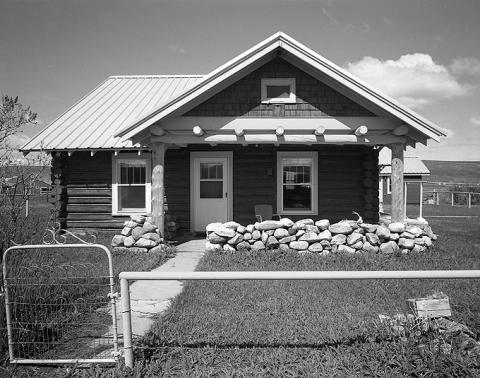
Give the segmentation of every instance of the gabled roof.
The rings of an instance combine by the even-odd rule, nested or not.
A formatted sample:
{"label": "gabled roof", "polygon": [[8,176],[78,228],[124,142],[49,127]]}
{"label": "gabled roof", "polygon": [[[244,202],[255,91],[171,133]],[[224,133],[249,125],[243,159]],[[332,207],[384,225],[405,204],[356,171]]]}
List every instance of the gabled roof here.
{"label": "gabled roof", "polygon": [[363,99],[387,113],[387,114],[400,120],[425,136],[438,141],[441,136],[446,136],[445,132],[439,127],[388,96],[374,89],[350,73],[316,53],[284,33],[278,32],[206,75],[194,85],[177,96],[136,121],[120,130],[115,136],[122,137],[123,140],[131,138],[155,123],[173,114],[179,114],[192,103],[203,95],[210,95],[226,81],[252,66],[274,52],[282,51],[331,80],[340,86]]}
{"label": "gabled roof", "polygon": [[[404,175],[429,175],[430,171],[420,158],[412,156],[404,156]],[[380,169],[380,175],[391,175],[391,162],[385,162],[379,161]]]}
{"label": "gabled roof", "polygon": [[54,121],[22,147],[24,151],[41,150],[114,149],[142,147],[131,143],[130,139],[153,124],[167,117],[178,115],[223,89],[228,85],[281,53],[283,58],[308,70],[309,74],[317,75],[348,94],[378,110],[383,115],[393,117],[410,126],[421,138],[438,140],[446,134],[441,128],[389,97],[375,90],[343,69],[281,32],[278,32],[206,75],[187,75],[111,76]]}
{"label": "gabled roof", "polygon": [[123,141],[114,137],[115,133],[122,128],[131,124],[136,120],[149,114],[156,109],[199,81],[204,76],[200,75],[149,75],[147,76],[111,76],[90,92],[23,146],[21,150],[69,150],[78,149],[129,148],[136,147],[128,140]]}

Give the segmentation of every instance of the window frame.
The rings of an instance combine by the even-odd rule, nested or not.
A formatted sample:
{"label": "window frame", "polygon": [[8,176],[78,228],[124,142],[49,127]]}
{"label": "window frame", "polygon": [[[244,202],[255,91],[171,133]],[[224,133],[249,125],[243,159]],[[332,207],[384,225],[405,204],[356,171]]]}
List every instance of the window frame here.
{"label": "window frame", "polygon": [[[261,78],[261,102],[266,104],[273,103],[296,103],[296,82],[295,78]],[[267,98],[267,86],[274,86],[272,85],[284,86],[288,85],[290,88],[290,94],[288,98]]]}
{"label": "window frame", "polygon": [[[277,195],[277,213],[284,215],[318,215],[318,153],[315,151],[279,151],[277,154],[277,189],[276,187]],[[283,160],[289,158],[308,158],[312,160],[311,181],[311,210],[284,210],[283,205]]]}
{"label": "window frame", "polygon": [[392,177],[388,176],[386,178],[386,192],[387,194],[391,194],[391,178]]}
{"label": "window frame", "polygon": [[[151,155],[147,153],[140,155],[136,153],[120,153],[116,156],[112,153],[112,215],[117,215],[121,216],[128,215],[132,215],[147,214],[151,212]],[[119,198],[119,187],[123,185],[120,184],[120,162],[125,161],[126,160],[136,160],[145,162],[145,184],[137,184],[140,185],[145,185],[145,208],[119,210],[119,206],[118,202]]]}

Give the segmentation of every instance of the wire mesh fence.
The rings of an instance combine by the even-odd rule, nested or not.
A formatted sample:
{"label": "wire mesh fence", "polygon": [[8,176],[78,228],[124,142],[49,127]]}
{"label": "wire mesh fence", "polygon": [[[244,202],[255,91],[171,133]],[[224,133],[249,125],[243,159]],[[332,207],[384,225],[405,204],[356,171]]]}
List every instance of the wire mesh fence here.
{"label": "wire mesh fence", "polygon": [[11,247],[4,253],[3,265],[9,353],[11,362],[40,360],[50,364],[58,360],[80,360],[93,359],[107,362],[111,362],[117,351],[115,307],[112,266],[110,252],[104,246],[92,244],[68,244],[64,245],[36,245]]}

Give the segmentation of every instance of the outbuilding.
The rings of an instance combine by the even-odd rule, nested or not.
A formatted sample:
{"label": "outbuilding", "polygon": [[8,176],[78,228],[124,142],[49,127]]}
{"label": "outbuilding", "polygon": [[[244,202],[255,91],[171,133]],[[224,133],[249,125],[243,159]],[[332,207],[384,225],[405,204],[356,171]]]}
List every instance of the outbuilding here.
{"label": "outbuilding", "polygon": [[111,76],[44,129],[23,147],[24,152],[43,150],[53,154],[52,173],[57,192],[59,218],[65,228],[118,228],[127,215],[151,213],[162,230],[166,211],[176,217],[181,228],[196,232],[203,231],[209,222],[235,220],[245,225],[254,221],[254,205],[270,204],[274,212],[292,218],[328,218],[334,221],[350,217],[355,210],[368,222],[378,222],[379,200],[378,150],[385,145],[392,149],[391,168],[392,220],[403,221],[403,156],[405,148],[446,136],[443,130],[406,107],[362,82],[351,74],[280,31],[205,75]]}

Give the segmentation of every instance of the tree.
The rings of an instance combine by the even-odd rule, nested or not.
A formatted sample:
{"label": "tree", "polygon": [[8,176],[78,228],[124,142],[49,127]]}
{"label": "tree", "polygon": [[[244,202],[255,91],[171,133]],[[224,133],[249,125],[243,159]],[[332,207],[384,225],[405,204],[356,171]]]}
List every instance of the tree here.
{"label": "tree", "polygon": [[23,126],[37,122],[37,113],[30,110],[30,107],[25,107],[19,102],[18,97],[13,98],[6,95],[2,95],[2,102],[0,110],[0,148],[8,150],[8,139],[19,132]]}

